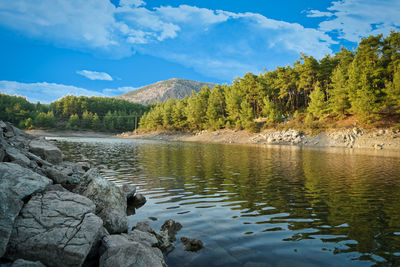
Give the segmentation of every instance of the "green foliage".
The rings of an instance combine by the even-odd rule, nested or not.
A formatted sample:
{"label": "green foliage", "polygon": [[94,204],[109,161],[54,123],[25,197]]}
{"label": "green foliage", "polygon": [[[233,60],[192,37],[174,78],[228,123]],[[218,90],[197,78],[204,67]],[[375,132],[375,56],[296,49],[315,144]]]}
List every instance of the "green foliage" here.
{"label": "green foliage", "polygon": [[93,114],[91,113],[92,112],[84,111],[82,115],[82,120],[81,124],[83,128],[89,129],[92,128],[93,120]]}
{"label": "green foliage", "polygon": [[78,115],[76,114],[72,114],[69,119],[68,121],[67,128],[68,129],[77,130],[79,128],[80,124],[80,120]]}
{"label": "green foliage", "polygon": [[33,120],[31,118],[27,118],[29,119],[26,119],[24,123],[24,127],[21,128],[25,128],[29,130],[33,129]]}
{"label": "green foliage", "polygon": [[95,113],[92,118],[91,130],[92,129],[96,130],[100,129],[101,123],[101,122],[97,114],[98,113]]}
{"label": "green foliage", "polygon": [[[22,97],[8,95],[0,93],[0,120],[8,121],[16,124],[23,128],[30,129],[34,127],[45,128],[51,128],[56,127],[57,120],[57,127],[66,127],[70,129],[78,129],[76,123],[68,123],[72,115],[75,120],[76,116],[83,119],[78,125],[85,129],[116,131],[124,131],[133,130],[136,124],[134,123],[139,121],[142,114],[149,110],[149,107],[119,99],[96,97],[85,97],[83,96],[77,97],[69,95],[48,105],[39,103],[33,104]],[[112,117],[113,122],[104,123],[103,121],[107,114]]]}
{"label": "green foliage", "polygon": [[310,102],[308,106],[307,111],[311,114],[316,118],[321,118],[326,111],[326,106],[325,97],[324,93],[321,88],[319,82],[316,83],[315,89],[311,92],[310,97]]}
{"label": "green foliage", "polygon": [[335,116],[344,117],[345,113],[350,107],[348,96],[348,91],[346,86],[347,80],[345,71],[340,64],[333,72],[332,77],[332,89],[328,91],[329,99],[329,108]]}
{"label": "green foliage", "polygon": [[55,122],[55,118],[53,112],[49,112],[45,113],[44,112],[40,112],[40,113],[36,115],[34,122],[35,127],[54,127]]}
{"label": "green foliage", "polygon": [[265,97],[263,101],[264,103],[263,110],[263,114],[266,118],[267,116],[268,122],[274,123],[272,122],[280,122],[282,119],[282,115],[279,110],[276,106],[272,101],[270,101],[268,97]]}

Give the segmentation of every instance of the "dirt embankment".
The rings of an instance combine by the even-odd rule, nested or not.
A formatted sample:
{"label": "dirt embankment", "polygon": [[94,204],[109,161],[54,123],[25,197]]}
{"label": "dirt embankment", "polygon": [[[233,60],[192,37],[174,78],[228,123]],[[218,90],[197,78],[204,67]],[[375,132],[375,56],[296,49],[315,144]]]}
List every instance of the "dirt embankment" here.
{"label": "dirt embankment", "polygon": [[351,128],[353,129],[331,130],[314,135],[308,134],[294,130],[283,131],[271,130],[265,130],[259,133],[250,133],[246,131],[226,130],[210,131],[203,131],[195,134],[179,133],[159,132],[147,134],[131,134],[127,133],[117,136],[124,138],[133,138],[159,140],[180,141],[202,142],[209,143],[249,144],[270,145],[294,145],[301,146],[324,147],[361,148],[393,150],[400,150],[400,131],[389,129],[367,129]]}

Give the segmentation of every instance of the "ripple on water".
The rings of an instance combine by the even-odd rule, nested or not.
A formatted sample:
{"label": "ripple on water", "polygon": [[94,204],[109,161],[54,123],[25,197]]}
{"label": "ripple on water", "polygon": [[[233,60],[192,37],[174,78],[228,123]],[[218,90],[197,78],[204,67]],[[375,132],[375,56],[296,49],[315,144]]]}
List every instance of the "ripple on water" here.
{"label": "ripple on water", "polygon": [[240,146],[189,144],[119,139],[55,138],[68,160],[89,162],[93,166],[97,166],[105,177],[120,184],[127,183],[138,185],[138,192],[145,194],[148,200],[145,207],[137,210],[135,215],[129,217],[130,226],[154,216],[158,219],[150,222],[155,229],[159,228],[166,219],[173,218],[184,225],[178,235],[199,238],[205,243],[206,248],[195,254],[183,251],[180,241],[176,243],[177,248],[168,255],[167,262],[170,266],[180,266],[184,263],[193,266],[264,266],[267,262],[271,266],[370,266],[374,264],[400,266],[400,184],[400,158],[371,156],[351,153],[288,148],[279,146],[267,148]]}

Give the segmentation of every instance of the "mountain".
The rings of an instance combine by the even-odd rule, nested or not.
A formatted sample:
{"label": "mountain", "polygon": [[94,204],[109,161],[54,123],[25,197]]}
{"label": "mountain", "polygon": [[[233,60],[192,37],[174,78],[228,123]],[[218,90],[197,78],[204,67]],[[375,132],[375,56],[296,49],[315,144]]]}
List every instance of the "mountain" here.
{"label": "mountain", "polygon": [[211,90],[216,84],[212,83],[208,83],[188,80],[182,79],[173,78],[165,81],[160,81],[123,94],[115,97],[119,99],[123,99],[128,101],[137,103],[146,104],[166,101],[170,98],[178,99],[182,99],[186,96],[190,96],[193,90],[196,92],[199,92],[203,86],[208,86]]}

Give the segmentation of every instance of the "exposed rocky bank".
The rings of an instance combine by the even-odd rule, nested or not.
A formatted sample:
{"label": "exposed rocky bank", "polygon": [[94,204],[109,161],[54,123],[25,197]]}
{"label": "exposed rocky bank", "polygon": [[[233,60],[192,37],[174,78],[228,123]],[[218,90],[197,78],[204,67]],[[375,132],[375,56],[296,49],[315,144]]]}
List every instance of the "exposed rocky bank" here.
{"label": "exposed rocky bank", "polygon": [[93,169],[85,163],[73,163],[64,161],[62,152],[54,145],[42,138],[28,134],[7,123],[0,121],[0,266],[145,266],[167,266],[162,252],[173,245],[176,232],[183,226],[171,220],[167,220],[159,232],[155,232],[146,221],[139,223],[132,230],[128,231],[127,207],[129,203],[135,206],[143,205],[146,199],[136,192],[135,185],[125,185],[120,187],[102,177],[97,169]]}
{"label": "exposed rocky bank", "polygon": [[314,135],[295,130],[279,131],[270,129],[257,133],[251,133],[244,131],[229,130],[207,131],[202,131],[195,134],[175,133],[162,132],[138,134],[132,134],[126,133],[119,136],[125,138],[135,138],[176,141],[185,141],[215,143],[244,144],[271,145],[292,145],[310,147],[329,147],[352,148],[357,148],[381,150],[400,150],[400,130],[388,129],[362,129],[355,127],[350,129],[336,129],[330,130]]}

